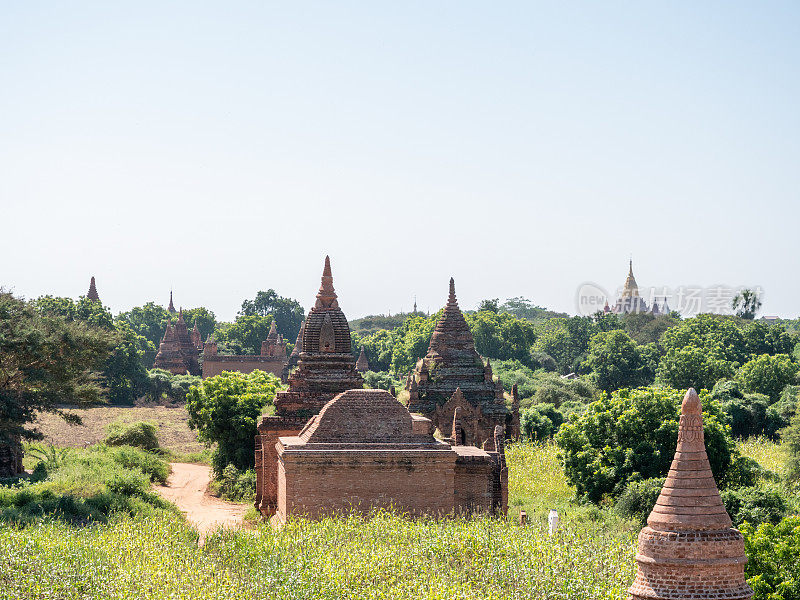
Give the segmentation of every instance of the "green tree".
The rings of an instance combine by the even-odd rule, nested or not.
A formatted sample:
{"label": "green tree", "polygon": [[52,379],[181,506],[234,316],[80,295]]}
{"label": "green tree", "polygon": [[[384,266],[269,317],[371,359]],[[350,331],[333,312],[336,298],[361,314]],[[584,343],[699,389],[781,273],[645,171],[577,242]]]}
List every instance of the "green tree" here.
{"label": "green tree", "polygon": [[692,346],[703,350],[714,355],[716,359],[734,363],[734,369],[748,359],[748,349],[746,339],[735,318],[709,314],[702,314],[685,320],[678,325],[670,328],[665,332],[659,342],[666,352]]}
{"label": "green tree", "polygon": [[396,340],[392,352],[391,370],[398,375],[404,375],[410,372],[418,360],[426,354],[438,317],[438,313],[429,317],[419,316],[410,317],[398,328],[392,332]]}
{"label": "green tree", "polygon": [[198,385],[191,388],[187,396],[187,410],[189,414],[189,426],[198,431],[198,440],[209,446],[217,444],[213,454],[214,475],[219,476],[227,465],[233,464],[239,471],[254,467],[253,441],[256,434],[257,422],[265,406],[273,402],[280,382],[274,375],[257,370],[249,374],[234,372],[224,372],[220,375],[205,379]]}
{"label": "green tree", "polygon": [[66,318],[54,311],[43,312],[37,309],[37,302],[28,303],[0,290],[0,444],[13,442],[15,438],[34,439],[42,437],[32,425],[38,410],[55,413],[72,422],[80,421],[74,415],[60,411],[57,406],[65,401],[78,403],[97,401],[103,392],[100,372],[116,342],[115,336],[109,330]]}
{"label": "green tree", "polygon": [[540,324],[535,329],[536,339],[533,349],[551,356],[556,362],[559,371],[563,374],[578,371],[588,349],[589,341],[592,335],[597,332],[597,326],[588,317],[577,317],[551,319]]}
{"label": "green tree", "polygon": [[486,299],[481,301],[478,308],[478,312],[485,311],[495,313],[499,313],[499,299],[495,298],[496,299]]}
{"label": "green tree", "polygon": [[184,319],[190,331],[196,322],[203,342],[214,332],[217,323],[216,318],[214,313],[206,308],[202,307],[183,309]]}
{"label": "green tree", "polygon": [[745,569],[745,573],[748,583],[754,591],[754,600],[797,600],[800,596],[800,531],[800,516],[788,516],[776,525],[765,523],[755,527],[747,522],[740,528],[745,538],[745,553],[748,559]]}
{"label": "green tree", "polygon": [[[683,392],[667,388],[650,387],[635,390],[623,389],[592,403],[583,414],[562,425],[555,439],[563,454],[565,475],[570,483],[575,486],[578,495],[596,503],[620,494],[630,482],[666,476],[676,448],[679,416]],[[704,402],[704,425],[706,446],[713,473],[718,481],[725,477],[734,455],[734,445],[723,424],[723,416],[717,403]]]}
{"label": "green tree", "polygon": [[778,400],[783,389],[787,385],[796,383],[797,373],[800,368],[788,354],[781,354],[772,356],[763,354],[745,363],[737,372],[736,377],[745,391],[749,392],[765,394],[774,402]]}
{"label": "green tree", "polygon": [[607,392],[626,387],[637,387],[652,384],[655,374],[653,365],[632,339],[624,331],[618,330],[597,333],[591,339],[589,347],[589,353],[586,364],[592,372],[592,377],[599,388]]}
{"label": "green tree", "polygon": [[278,295],[272,288],[266,291],[259,291],[253,300],[244,300],[239,314],[243,316],[259,316],[264,317],[270,315],[274,318],[279,332],[289,341],[294,341],[299,333],[301,324],[305,317],[305,313],[302,306],[295,300]]}
{"label": "green tree", "polygon": [[731,378],[734,374],[736,364],[718,357],[717,355],[697,346],[690,345],[680,348],[671,348],[661,360],[657,372],[657,380],[668,387],[683,388],[693,387],[697,389],[711,389],[718,380],[725,378]]}
{"label": "green tree", "polygon": [[226,350],[236,354],[260,354],[262,341],[267,338],[273,319],[271,315],[264,316],[256,315],[239,315],[233,323],[219,323],[214,336],[223,346],[222,350]]}
{"label": "green tree", "polygon": [[482,356],[504,360],[509,359],[515,359],[531,366],[531,348],[535,340],[534,326],[526,320],[519,319],[507,313],[500,313],[489,310],[482,310],[475,314],[467,315],[466,319],[474,338],[477,352]]}
{"label": "green tree", "polygon": [[352,343],[352,351],[354,358],[357,358],[360,352],[360,347],[364,348],[371,370],[376,371],[389,371],[391,367],[393,347],[395,343],[395,338],[392,333],[384,329],[379,329],[373,333],[363,336],[356,333],[351,333]]}
{"label": "green tree", "polygon": [[755,315],[761,307],[762,303],[757,292],[749,289],[744,289],[731,300],[731,307],[740,318],[750,320],[754,319]]}
{"label": "green tree", "polygon": [[138,334],[144,337],[152,343],[154,348],[158,347],[166,329],[166,324],[168,320],[175,318],[165,308],[152,302],[149,302],[142,306],[134,307],[128,311],[120,313],[117,317],[117,322],[124,322],[134,331]]}
{"label": "green tree", "polygon": [[793,417],[788,427],[782,430],[780,435],[787,453],[788,473],[789,478],[795,481],[800,480],[800,411],[797,411]]}

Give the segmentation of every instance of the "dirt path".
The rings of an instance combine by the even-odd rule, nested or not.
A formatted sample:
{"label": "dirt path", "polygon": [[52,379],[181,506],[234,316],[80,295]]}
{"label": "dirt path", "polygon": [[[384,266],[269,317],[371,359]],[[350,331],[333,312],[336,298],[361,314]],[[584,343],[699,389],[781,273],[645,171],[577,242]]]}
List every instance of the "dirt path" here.
{"label": "dirt path", "polygon": [[188,520],[200,533],[202,543],[206,535],[221,526],[230,527],[240,526],[242,522],[242,517],[247,509],[247,505],[230,503],[211,496],[208,492],[208,488],[211,478],[210,468],[203,465],[180,463],[171,463],[172,473],[168,478],[166,486],[155,486],[155,491],[167,500],[173,503],[186,515]]}

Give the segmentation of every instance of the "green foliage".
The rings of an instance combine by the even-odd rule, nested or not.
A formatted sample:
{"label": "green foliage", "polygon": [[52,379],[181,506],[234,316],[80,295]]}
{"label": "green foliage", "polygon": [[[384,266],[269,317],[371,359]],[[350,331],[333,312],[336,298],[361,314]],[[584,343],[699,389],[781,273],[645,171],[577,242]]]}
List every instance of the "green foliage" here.
{"label": "green foliage", "polygon": [[565,404],[585,404],[599,397],[598,391],[591,382],[583,378],[566,379],[554,373],[550,373],[540,370],[535,371],[515,360],[492,361],[493,374],[500,380],[506,390],[510,390],[513,385],[517,385],[522,407],[528,407],[535,404],[549,403],[560,409]]}
{"label": "green foliage", "polygon": [[800,597],[800,562],[797,557],[800,556],[800,516],[789,516],[776,525],[765,523],[755,527],[747,522],[740,528],[745,538],[745,550],[748,560],[745,570],[747,581],[755,592],[754,600],[795,600]]}
{"label": "green foliage", "polygon": [[351,333],[353,355],[356,359],[360,352],[360,348],[364,348],[371,370],[376,371],[388,371],[391,369],[393,348],[396,336],[392,332],[382,329],[368,335],[360,335],[356,333]]}
{"label": "green foliage", "polygon": [[408,519],[379,511],[367,518],[357,516],[317,520],[292,520],[277,531],[265,523],[256,531],[224,531],[212,535],[199,547],[197,533],[178,516],[165,514],[111,520],[108,524],[78,529],[47,520],[25,529],[0,524],[0,578],[6,598],[33,600],[45,597],[73,600],[99,598],[159,600],[197,598],[240,600],[247,598],[405,600],[448,598],[475,600],[492,598],[580,600],[619,600],[635,575],[635,542],[631,536],[566,526],[553,538],[541,527],[520,527],[498,519]]}
{"label": "green foliage", "polygon": [[220,345],[220,351],[236,354],[260,354],[262,341],[267,338],[273,319],[271,315],[264,316],[258,315],[239,315],[233,323],[220,323],[215,332],[214,336]]}
{"label": "green foliage", "polygon": [[426,316],[423,312],[409,313],[401,313],[393,315],[370,315],[348,322],[352,333],[356,333],[362,336],[373,334],[381,330],[389,332],[402,325],[407,318],[414,316],[420,316],[424,317]]}
{"label": "green foliage", "polygon": [[685,347],[675,348],[670,348],[660,362],[657,372],[657,380],[664,385],[675,388],[683,388],[694,387],[701,390],[706,389],[711,389],[718,380],[732,377],[735,372],[735,363],[721,359],[712,352],[702,348],[690,345]]}
{"label": "green foliage", "polygon": [[764,523],[770,523],[774,525],[780,522],[783,517],[787,515],[789,507],[787,500],[779,487],[774,486],[752,486],[723,490],[721,496],[726,509],[730,516],[735,527],[740,527],[745,521],[755,526]]}
{"label": "green foliage", "polygon": [[[33,523],[45,516],[77,523],[92,521],[106,521],[113,513],[142,514],[152,515],[156,509],[174,510],[172,506],[150,491],[151,481],[165,482],[170,467],[156,455],[135,448],[123,446],[113,448],[102,445],[84,450],[72,450],[62,452],[58,461],[47,459],[36,466],[32,480],[10,487],[0,486],[0,522]],[[34,449],[28,451],[34,455],[38,452]]]}
{"label": "green foliage", "polygon": [[790,423],[785,429],[781,431],[781,438],[786,448],[788,473],[789,478],[795,480],[800,480],[800,411],[797,411]]}
{"label": "green foliage", "polygon": [[151,402],[158,402],[164,399],[177,403],[184,403],[189,390],[193,385],[198,385],[201,381],[201,377],[189,375],[174,375],[168,371],[161,369],[152,369],[147,372],[148,380],[145,395]]}
{"label": "green foliage", "polygon": [[655,375],[655,366],[646,354],[625,332],[617,330],[596,333],[591,339],[589,347],[589,354],[585,363],[592,372],[592,377],[597,386],[602,390],[609,392],[626,387],[630,388],[644,386],[652,383]]}
{"label": "green foliage", "polygon": [[[285,339],[291,342],[295,340],[299,332],[305,313],[302,306],[295,300],[280,296],[272,289],[265,291],[259,291],[253,300],[247,300],[243,301],[239,316],[259,316],[263,317],[270,316],[275,320],[278,331],[283,335]],[[260,349],[260,339],[258,348]]]}
{"label": "green foliage", "polygon": [[523,297],[508,298],[504,303],[499,306],[499,310],[512,315],[535,323],[554,318],[567,318],[568,314],[551,311],[537,305],[534,305],[530,300]]}
{"label": "green foliage", "polygon": [[389,390],[393,385],[397,389],[400,385],[398,381],[394,379],[389,372],[366,371],[363,375],[365,387],[369,389],[380,389]]}
{"label": "green foliage", "polygon": [[255,499],[256,479],[256,474],[254,469],[250,469],[243,471],[238,470],[233,464],[228,464],[217,478],[212,481],[211,486],[212,492],[224,499],[233,502],[251,502]]}
{"label": "green foliage", "polygon": [[144,337],[153,344],[153,348],[157,348],[164,334],[168,320],[174,317],[163,307],[152,302],[149,302],[142,306],[134,307],[129,311],[120,313],[116,318],[118,323],[123,322],[127,324],[130,328],[138,334]]}
{"label": "green foliage", "polygon": [[516,359],[531,366],[531,347],[535,340],[534,326],[526,320],[520,319],[509,314],[490,310],[482,310],[475,314],[467,315],[466,319],[475,340],[475,348],[481,356],[505,360],[510,359]]}
{"label": "green foliage", "polygon": [[671,315],[655,315],[648,313],[628,313],[621,317],[622,324],[626,333],[639,344],[645,345],[652,343],[658,344],[660,339],[667,330],[679,324],[681,320]]}
{"label": "green foliage", "polygon": [[778,401],[772,406],[781,419],[788,424],[797,412],[798,402],[800,398],[800,385],[787,385],[784,388]]}
{"label": "green foliage", "polygon": [[535,404],[521,411],[520,418],[521,432],[524,438],[536,441],[539,440],[545,440],[553,436],[564,421],[564,415],[552,404],[542,403],[544,404]]}
{"label": "green foliage", "polygon": [[578,372],[588,349],[591,336],[598,331],[597,325],[588,318],[578,316],[569,318],[554,318],[537,325],[535,331],[536,339],[533,349],[538,352],[542,352],[550,356],[555,360],[558,370],[563,374]]}
{"label": "green foliage", "polygon": [[767,395],[774,402],[778,400],[782,391],[786,385],[795,383],[799,367],[788,354],[769,355],[763,354],[745,363],[737,372],[736,377],[745,391]]}
{"label": "green foliage", "polygon": [[417,361],[426,354],[435,326],[439,313],[430,317],[420,316],[408,317],[401,326],[392,331],[395,341],[392,351],[391,369],[394,373],[402,375],[410,372],[414,367]]}
{"label": "green foliage", "polygon": [[633,481],[627,485],[614,504],[614,511],[623,518],[634,520],[641,528],[646,524],[647,518],[654,507],[665,481],[664,477],[654,477],[649,479]]}
{"label": "green foliage", "polygon": [[208,445],[217,444],[212,460],[215,475],[219,476],[228,464],[233,464],[239,471],[254,467],[253,441],[256,433],[257,421],[265,407],[273,401],[280,382],[274,375],[256,370],[249,374],[234,372],[224,372],[220,375],[206,379],[190,389],[186,404],[189,415],[189,427],[198,430],[198,440]]}
{"label": "green foliage", "polygon": [[35,420],[37,411],[55,412],[75,423],[77,419],[60,412],[57,405],[67,400],[80,403],[98,400],[103,392],[99,373],[116,341],[112,332],[80,321],[72,321],[54,312],[37,310],[35,303],[28,303],[0,291],[0,371],[3,381],[0,391],[0,445],[19,435],[25,439],[34,439],[38,437],[36,430],[26,426]]}
{"label": "green foliage", "polygon": [[739,318],[753,320],[755,315],[761,307],[762,303],[757,292],[749,289],[744,289],[740,292],[731,300],[731,307]]}
{"label": "green foliage", "polygon": [[[640,480],[666,476],[677,444],[678,421],[683,392],[667,388],[650,387],[633,390],[623,389],[592,403],[582,415],[572,418],[560,428],[555,440],[563,452],[565,474],[580,496],[598,504],[608,496],[618,496],[630,482]],[[733,444],[723,425],[723,416],[717,403],[705,402],[704,419],[705,439],[712,470],[718,480],[723,479],[730,465],[734,451]]]}
{"label": "green foliage", "polygon": [[43,314],[51,316],[59,316],[70,322],[83,322],[92,326],[110,330],[114,327],[112,313],[100,303],[81,296],[78,301],[65,297],[55,297],[48,295],[40,297],[33,302],[34,306]]}
{"label": "green foliage", "polygon": [[131,404],[145,391],[147,383],[147,374],[142,361],[143,352],[149,342],[143,337],[137,334],[125,323],[119,323],[116,328],[117,340],[113,350],[106,361],[103,375],[108,389],[107,396],[112,403],[119,404]]}
{"label": "green foliage", "polygon": [[112,423],[107,426],[107,435],[103,442],[110,446],[129,446],[151,451],[159,449],[156,424],[149,422],[140,421],[128,424],[117,422]]}

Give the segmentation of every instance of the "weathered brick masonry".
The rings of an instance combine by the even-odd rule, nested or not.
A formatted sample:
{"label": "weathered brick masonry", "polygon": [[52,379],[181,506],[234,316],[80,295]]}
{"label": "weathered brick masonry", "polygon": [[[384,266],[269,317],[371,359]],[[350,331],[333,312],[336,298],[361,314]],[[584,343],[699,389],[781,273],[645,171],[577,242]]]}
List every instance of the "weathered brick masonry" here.
{"label": "weathered brick masonry", "polygon": [[629,591],[629,600],[719,599],[748,600],[754,595],[744,578],[745,555],[743,535],[733,527],[721,499],[710,466],[706,452],[700,399],[694,389],[688,389],[682,404],[677,449],[666,481],[646,526],[639,535],[638,568],[637,576]]}

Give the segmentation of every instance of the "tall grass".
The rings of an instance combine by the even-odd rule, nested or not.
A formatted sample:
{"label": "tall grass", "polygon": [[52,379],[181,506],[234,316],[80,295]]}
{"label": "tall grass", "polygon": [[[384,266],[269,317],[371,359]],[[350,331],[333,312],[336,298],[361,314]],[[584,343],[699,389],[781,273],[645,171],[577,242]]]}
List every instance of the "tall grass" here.
{"label": "tall grass", "polygon": [[222,531],[210,537],[202,548],[197,546],[197,535],[177,516],[163,513],[150,517],[117,517],[107,524],[77,529],[59,521],[44,521],[23,529],[0,524],[0,599],[36,600],[47,598],[79,599],[92,598],[138,599],[211,598],[223,600],[252,598],[311,599],[510,599],[547,598],[569,600],[622,599],[633,576],[635,543],[633,538],[597,535],[580,528],[566,527],[551,539],[540,526],[518,527],[500,519],[410,520],[380,511],[369,519],[354,516],[318,521],[293,521],[277,532],[266,524],[253,531]]}
{"label": "tall grass", "polygon": [[753,437],[737,442],[737,446],[741,454],[757,461],[761,466],[782,476],[785,475],[786,461],[786,455],[784,449],[780,444],[764,437]]}

